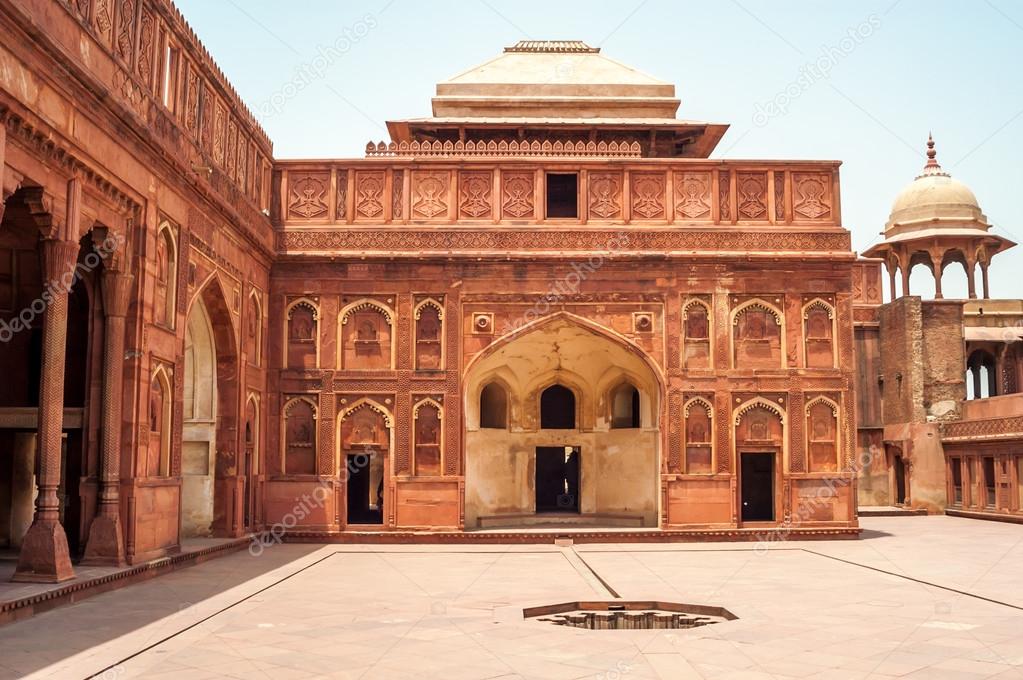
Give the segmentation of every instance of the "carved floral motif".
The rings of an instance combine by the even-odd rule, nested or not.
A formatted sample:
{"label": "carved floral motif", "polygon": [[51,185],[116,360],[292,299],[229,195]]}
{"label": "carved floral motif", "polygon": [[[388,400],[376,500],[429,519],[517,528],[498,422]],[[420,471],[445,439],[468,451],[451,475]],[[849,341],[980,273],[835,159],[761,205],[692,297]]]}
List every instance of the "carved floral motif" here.
{"label": "carved floral motif", "polygon": [[596,172],[589,175],[589,212],[599,218],[608,219],[620,215],[621,207],[622,177],[620,173],[602,173]]}
{"label": "carved floral motif", "polygon": [[429,219],[444,215],[448,212],[448,192],[450,179],[448,172],[414,172],[412,184],[412,209],[413,217],[419,217]]}
{"label": "carved floral motif", "polygon": [[462,217],[473,219],[486,218],[491,216],[492,177],[490,172],[465,171],[460,173],[459,210]]}
{"label": "carved floral motif", "polygon": [[793,192],[794,212],[801,217],[812,220],[822,219],[830,216],[831,210],[830,181],[828,175],[821,173],[793,173]]}
{"label": "carved floral motif", "polygon": [[663,217],[664,213],[665,175],[661,173],[634,173],[631,178],[632,198],[632,212],[646,219],[653,219]]}
{"label": "carved floral motif", "polygon": [[339,170],[336,176],[336,207],[335,212],[337,221],[343,221],[346,219],[347,207],[348,180],[348,175],[347,171]]}
{"label": "carved floral motif", "polygon": [[766,218],[767,208],[767,190],[766,173],[737,173],[738,212],[744,218],[754,220]]}
{"label": "carved floral motif", "polygon": [[404,170],[396,170],[393,172],[392,185],[392,219],[398,220],[403,219],[403,200],[404,174]]}
{"label": "carved floral motif", "polygon": [[719,172],[719,200],[720,222],[731,221],[730,197],[731,193],[730,186],[730,171],[723,170]]}
{"label": "carved floral motif", "polygon": [[355,205],[356,217],[373,219],[381,217],[383,213],[383,196],[385,183],[383,171],[365,171],[356,173],[355,188]]}
{"label": "carved floral motif", "polygon": [[502,208],[505,216],[515,218],[522,218],[534,215],[534,177],[532,173],[524,172],[510,172],[503,175],[503,199]]}
{"label": "carved floral motif", "polygon": [[676,175],[675,184],[675,190],[676,212],[680,215],[690,219],[695,219],[703,217],[709,217],[711,209],[711,177],[710,173],[685,172]]}
{"label": "carved floral motif", "polygon": [[288,209],[289,218],[310,219],[325,217],[328,211],[328,204],[327,200],[329,185],[329,175],[323,173],[311,174],[299,175],[289,178],[291,188]]}

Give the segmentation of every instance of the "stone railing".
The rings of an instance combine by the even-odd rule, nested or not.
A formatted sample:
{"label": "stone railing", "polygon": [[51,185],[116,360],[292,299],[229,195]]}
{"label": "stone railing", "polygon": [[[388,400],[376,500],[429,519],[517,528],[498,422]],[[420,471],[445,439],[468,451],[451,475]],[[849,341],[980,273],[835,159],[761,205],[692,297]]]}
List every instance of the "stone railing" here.
{"label": "stone railing", "polygon": [[591,157],[614,158],[641,158],[641,148],[639,143],[595,142],[552,141],[548,140],[516,141],[462,142],[442,141],[424,142],[414,141],[367,143],[366,158],[389,157]]}

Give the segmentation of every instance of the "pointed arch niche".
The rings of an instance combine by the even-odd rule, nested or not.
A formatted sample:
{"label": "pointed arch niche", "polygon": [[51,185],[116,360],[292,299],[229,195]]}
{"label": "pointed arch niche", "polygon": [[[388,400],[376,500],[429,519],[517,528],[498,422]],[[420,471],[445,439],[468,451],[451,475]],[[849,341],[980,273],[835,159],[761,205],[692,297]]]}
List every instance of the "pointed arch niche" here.
{"label": "pointed arch niche", "polygon": [[840,437],[839,405],[830,398],[819,396],[809,401],[805,407],[806,427],[806,447],[808,454],[809,472],[837,472],[839,467]]}
{"label": "pointed arch niche", "polygon": [[345,370],[386,370],[395,368],[394,322],[396,316],[391,309],[382,303],[372,299],[361,299],[345,306],[341,311],[338,318],[338,365]]}
{"label": "pointed arch niche", "polygon": [[417,476],[438,476],[442,474],[442,465],[444,442],[442,422],[443,414],[443,408],[440,402],[434,398],[429,397],[420,400],[413,406],[414,442],[413,473]]}
{"label": "pointed arch niche", "polygon": [[692,298],[684,301],[682,309],[683,338],[682,353],[682,364],[685,369],[712,369],[712,353],[711,349],[712,323],[711,307],[704,299]]}
{"label": "pointed arch niche", "polygon": [[173,329],[175,324],[178,266],[178,254],[176,231],[170,222],[163,221],[157,232],[155,248],[156,280],[154,299],[155,300],[154,317],[157,323]]}
{"label": "pointed arch niche", "polygon": [[759,298],[747,301],[735,308],[731,315],[732,360],[734,368],[755,369],[784,368],[785,351],[784,316],[778,307]]}
{"label": "pointed arch niche", "polygon": [[433,298],[428,298],[419,302],[414,308],[415,330],[415,369],[420,370],[436,370],[443,369],[445,365],[445,354],[443,324],[444,314],[441,302]]}
{"label": "pointed arch niche", "polygon": [[284,366],[290,369],[311,369],[319,366],[319,327],[320,307],[313,299],[303,297],[293,301],[286,307],[284,321],[285,325]]}
{"label": "pointed arch niche", "polygon": [[247,359],[250,364],[258,367],[261,363],[262,333],[263,317],[260,291],[253,289],[247,299],[245,311],[245,332],[243,344]]}
{"label": "pointed arch niche", "polygon": [[684,425],[684,449],[685,453],[684,472],[688,474],[712,474],[716,471],[713,446],[714,418],[713,406],[708,399],[701,397],[693,397],[686,402],[683,409]]}
{"label": "pointed arch niche", "polygon": [[288,399],[283,407],[281,416],[282,448],[282,465],[284,473],[288,475],[316,475],[317,405],[310,397],[301,396]]}
{"label": "pointed arch niche", "polygon": [[149,438],[145,468],[141,474],[145,477],[165,477],[170,475],[170,458],[173,391],[173,381],[170,374],[171,369],[160,362],[154,370],[150,384],[150,390],[148,414],[149,426]]}
{"label": "pointed arch niche", "polygon": [[805,304],[802,309],[802,316],[804,329],[805,363],[806,368],[834,368],[837,362],[836,323],[835,307],[829,302],[821,298],[814,298]]}
{"label": "pointed arch niche", "polygon": [[338,464],[342,481],[345,486],[346,506],[346,524],[380,525],[385,523],[390,479],[390,454],[393,449],[394,421],[392,413],[375,399],[363,397],[341,410],[338,419]]}

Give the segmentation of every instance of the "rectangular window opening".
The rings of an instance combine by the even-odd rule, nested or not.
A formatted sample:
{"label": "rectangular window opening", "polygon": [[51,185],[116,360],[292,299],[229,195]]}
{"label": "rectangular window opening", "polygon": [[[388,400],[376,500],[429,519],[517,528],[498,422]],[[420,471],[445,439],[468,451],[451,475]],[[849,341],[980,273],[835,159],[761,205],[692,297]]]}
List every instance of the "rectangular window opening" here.
{"label": "rectangular window opening", "polygon": [[546,173],[546,218],[578,218],[578,176],[574,173]]}

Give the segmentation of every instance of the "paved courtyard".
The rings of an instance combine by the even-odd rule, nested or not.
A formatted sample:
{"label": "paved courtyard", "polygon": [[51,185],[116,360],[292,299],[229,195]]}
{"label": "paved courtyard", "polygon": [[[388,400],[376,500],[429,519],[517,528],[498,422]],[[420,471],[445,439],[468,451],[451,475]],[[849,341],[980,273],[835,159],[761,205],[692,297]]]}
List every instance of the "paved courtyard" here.
{"label": "paved courtyard", "polygon": [[[863,540],[772,544],[703,544],[540,546],[273,546],[257,558],[243,551],[0,628],[0,677],[77,678],[359,678],[548,679],[717,678],[920,678],[928,680],[1023,677],[1023,526],[940,517],[865,518]],[[522,620],[522,606],[614,597],[627,599],[649,598],[727,607],[738,620],[687,630],[591,631]]]}

